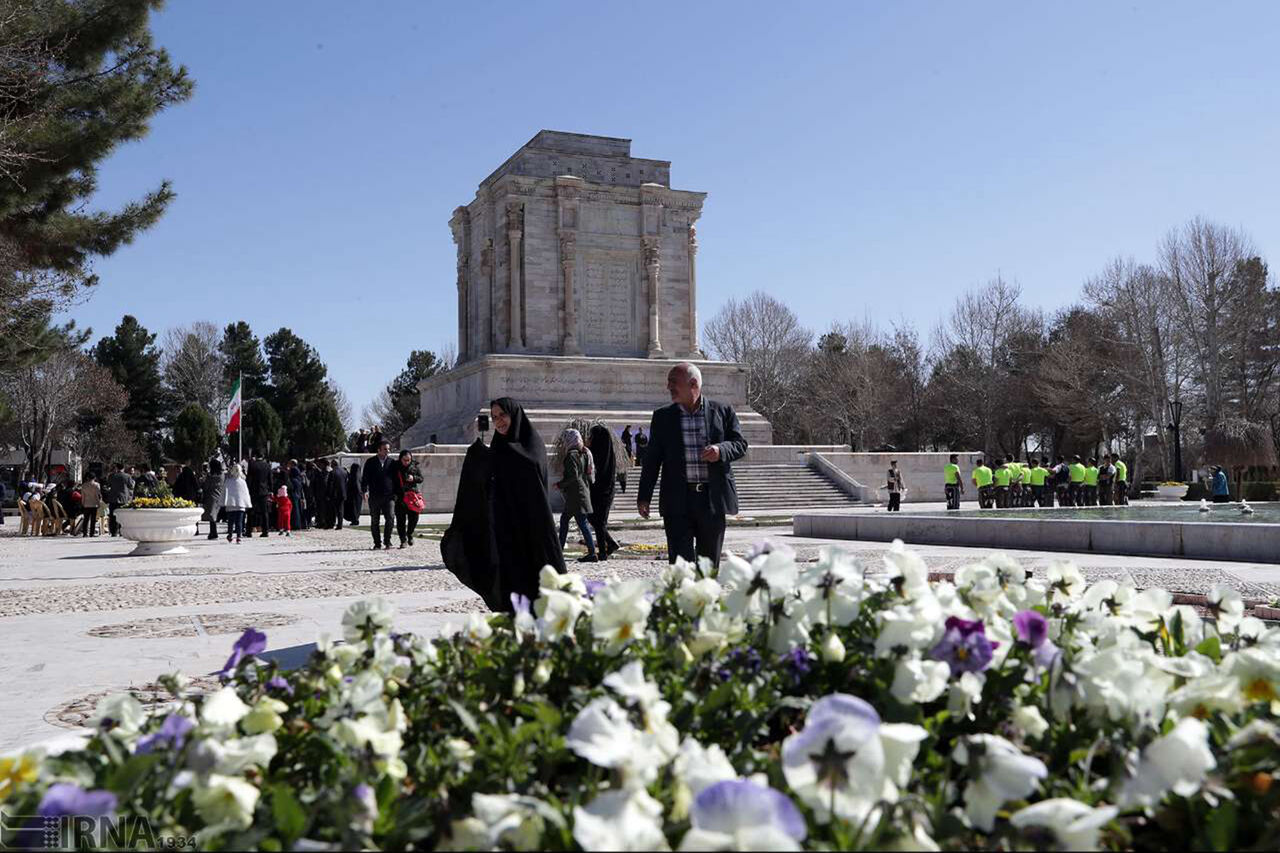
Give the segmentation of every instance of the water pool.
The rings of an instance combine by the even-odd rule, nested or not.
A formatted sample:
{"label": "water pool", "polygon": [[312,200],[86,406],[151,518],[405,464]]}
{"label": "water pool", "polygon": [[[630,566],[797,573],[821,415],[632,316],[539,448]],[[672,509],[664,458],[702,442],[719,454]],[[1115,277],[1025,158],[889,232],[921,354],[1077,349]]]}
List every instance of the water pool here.
{"label": "water pool", "polygon": [[1200,504],[1189,502],[1165,503],[1137,503],[1126,506],[995,509],[964,509],[957,511],[935,511],[903,514],[968,518],[994,518],[1093,521],[1123,521],[1201,523],[1249,523],[1280,524],[1280,502],[1250,504],[1255,511],[1251,514],[1242,513],[1238,503],[1209,504],[1209,512],[1200,512]]}

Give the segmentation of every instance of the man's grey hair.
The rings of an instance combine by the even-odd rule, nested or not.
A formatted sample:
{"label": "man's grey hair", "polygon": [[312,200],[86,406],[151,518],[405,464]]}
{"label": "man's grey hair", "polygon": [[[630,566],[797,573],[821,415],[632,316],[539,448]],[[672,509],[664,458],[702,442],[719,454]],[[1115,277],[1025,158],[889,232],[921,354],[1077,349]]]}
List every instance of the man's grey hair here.
{"label": "man's grey hair", "polygon": [[702,375],[699,367],[693,363],[687,362],[680,362],[671,369],[674,372],[678,371],[684,374],[696,383],[700,389],[702,386]]}

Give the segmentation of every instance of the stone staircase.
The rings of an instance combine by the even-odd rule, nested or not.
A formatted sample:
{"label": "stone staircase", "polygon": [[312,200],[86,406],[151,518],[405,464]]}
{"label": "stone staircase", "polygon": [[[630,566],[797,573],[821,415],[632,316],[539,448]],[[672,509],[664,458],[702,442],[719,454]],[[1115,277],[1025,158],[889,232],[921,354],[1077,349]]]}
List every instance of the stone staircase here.
{"label": "stone staircase", "polygon": [[735,464],[734,471],[741,514],[748,514],[787,509],[837,508],[859,506],[858,501],[844,492],[822,474],[808,467],[791,464]]}

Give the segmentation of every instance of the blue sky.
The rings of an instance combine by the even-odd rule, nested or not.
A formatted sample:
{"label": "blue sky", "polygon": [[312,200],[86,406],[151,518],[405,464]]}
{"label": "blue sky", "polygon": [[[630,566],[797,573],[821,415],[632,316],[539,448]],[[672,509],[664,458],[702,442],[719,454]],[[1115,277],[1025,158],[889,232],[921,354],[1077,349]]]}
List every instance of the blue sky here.
{"label": "blue sky", "polygon": [[914,323],[926,337],[961,291],[1000,273],[1021,283],[1028,303],[1053,310],[1076,299],[1082,282],[1118,253],[1151,260],[1162,234],[1196,214],[1248,230],[1265,258],[1280,259],[1280,63],[1275,62],[1280,3],[1031,4],[963,2],[699,3],[471,3],[173,0],[153,22],[157,38],[198,83],[193,101],[160,115],[147,139],[120,149],[102,168],[100,204],[117,205],[170,178],[179,196],[158,226],[98,266],[102,284],[71,316],[103,335],[129,312],[154,331],[198,320],[248,320],[261,336],[285,324],[317,347],[358,413],[415,348],[438,348],[456,337],[453,245],[446,221],[492,170],[541,128],[630,137],[635,156],[671,160],[673,187],[710,193],[699,226],[699,308],[704,322],[730,297],[760,288],[785,300],[815,332],[837,318]]}

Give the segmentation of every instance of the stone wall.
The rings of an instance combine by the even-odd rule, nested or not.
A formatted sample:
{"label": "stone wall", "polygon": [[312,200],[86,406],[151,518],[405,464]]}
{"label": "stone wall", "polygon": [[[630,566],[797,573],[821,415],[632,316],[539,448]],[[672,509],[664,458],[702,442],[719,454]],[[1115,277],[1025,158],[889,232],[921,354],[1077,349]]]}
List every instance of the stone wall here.
{"label": "stone wall", "polygon": [[[876,453],[830,452],[820,449],[820,453],[841,470],[871,489],[881,489],[886,484],[889,461],[896,459],[908,491],[903,495],[903,502],[945,501],[943,471],[951,452],[931,453]],[[958,462],[966,491],[965,499],[976,500],[976,494],[969,478],[976,459],[983,455],[976,452],[960,452]],[[887,491],[880,490],[877,500],[888,501]]]}

